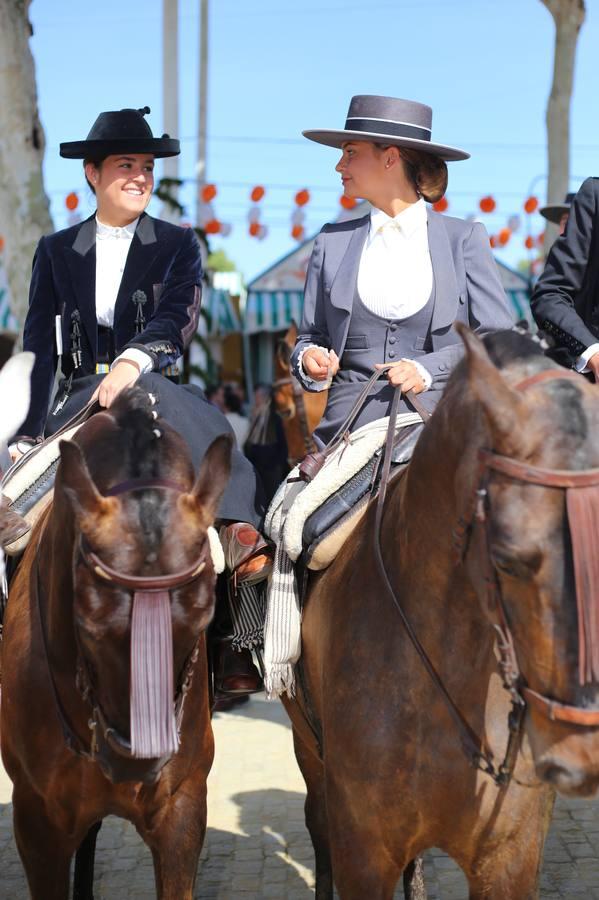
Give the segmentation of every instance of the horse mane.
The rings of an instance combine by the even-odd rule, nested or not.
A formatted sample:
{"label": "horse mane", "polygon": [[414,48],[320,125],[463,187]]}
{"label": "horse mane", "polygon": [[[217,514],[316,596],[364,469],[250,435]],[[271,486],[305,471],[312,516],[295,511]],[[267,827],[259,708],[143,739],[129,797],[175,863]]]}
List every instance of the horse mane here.
{"label": "horse mane", "polygon": [[539,362],[533,367],[539,370],[550,367],[550,363],[545,355],[541,345],[533,336],[516,330],[508,330],[491,333],[482,340],[491,360],[497,368],[504,369],[512,363],[521,362]]}

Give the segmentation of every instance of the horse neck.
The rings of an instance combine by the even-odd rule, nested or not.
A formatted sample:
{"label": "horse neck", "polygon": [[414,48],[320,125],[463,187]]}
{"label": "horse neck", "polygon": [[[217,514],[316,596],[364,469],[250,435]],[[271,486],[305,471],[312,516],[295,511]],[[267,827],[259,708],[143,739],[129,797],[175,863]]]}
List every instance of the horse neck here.
{"label": "horse neck", "polygon": [[58,497],[53,503],[40,540],[37,564],[40,575],[38,582],[38,596],[44,620],[48,650],[54,660],[58,661],[61,668],[76,667],[76,647],[73,616],[73,574],[72,570],[73,556],[76,537],[72,516],[67,511],[64,504]]}

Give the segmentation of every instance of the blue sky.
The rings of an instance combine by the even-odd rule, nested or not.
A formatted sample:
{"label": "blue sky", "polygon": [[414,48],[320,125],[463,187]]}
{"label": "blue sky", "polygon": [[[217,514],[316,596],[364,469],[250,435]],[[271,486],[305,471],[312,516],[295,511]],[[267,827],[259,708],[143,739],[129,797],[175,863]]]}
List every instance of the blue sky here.
{"label": "blue sky", "polygon": [[[463,217],[478,211],[477,200],[490,192],[498,200],[496,213],[480,217],[490,232],[498,231],[512,214],[520,212],[531,187],[543,202],[546,188],[545,111],[552,75],[554,28],[550,14],[538,0],[210,0],[210,35],[208,179],[218,187],[215,209],[219,218],[232,224],[231,236],[212,240],[213,249],[222,246],[249,280],[294,247],[289,226],[295,191],[306,186],[312,193],[305,224],[310,234],[339,213],[340,182],[334,170],[338,152],[302,139],[302,128],[342,127],[351,95],[361,93],[383,94],[423,101],[433,106],[433,139],[471,151],[472,160],[450,164],[448,196],[451,214]],[[77,162],[59,159],[58,142],[84,138],[99,111],[150,105],[153,133],[162,133],[161,1],[83,3],[79,0],[36,0],[30,5],[40,109],[47,140],[45,180],[57,229],[68,224],[64,198],[71,189],[80,192],[82,215],[91,214],[94,207]],[[599,0],[587,0],[587,18],[579,38],[572,116],[571,189],[576,189],[584,177],[599,173],[599,119],[596,96],[599,43]],[[194,209],[195,138],[197,123],[199,0],[180,0],[180,101],[181,175],[190,179],[181,198],[191,214]],[[248,237],[249,191],[258,183],[267,187],[261,219],[270,229],[263,242]],[[510,265],[526,257],[524,226],[500,255]],[[533,234],[542,231],[543,219],[534,216]]]}

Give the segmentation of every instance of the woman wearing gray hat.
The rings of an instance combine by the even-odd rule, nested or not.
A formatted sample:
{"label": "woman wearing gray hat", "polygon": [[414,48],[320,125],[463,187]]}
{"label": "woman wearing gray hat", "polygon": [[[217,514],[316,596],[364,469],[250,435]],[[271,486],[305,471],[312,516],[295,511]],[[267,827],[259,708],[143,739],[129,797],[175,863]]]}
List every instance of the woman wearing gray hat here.
{"label": "woman wearing gray hat", "polygon": [[416,102],[380,96],[360,95],[352,99],[344,129],[303,131],[308,139],[343,150],[337,166],[346,196],[370,201],[371,213],[350,221],[325,225],[316,240],[307,274],[302,324],[292,359],[294,371],[307,390],[330,389],[327,407],[315,435],[320,442],[328,443],[346,417],[376,365],[388,365],[387,383],[379,380],[353,425],[353,429],[388,414],[394,384],[418,394],[429,412],[435,406],[451,372],[462,355],[462,342],[451,325],[461,320],[479,334],[512,327],[513,321],[490,249],[484,226],[438,214],[424,205],[441,199],[447,187],[447,161],[468,159],[469,153],[431,140],[432,108]]}
{"label": "woman wearing gray hat", "polygon": [[[30,410],[18,436],[12,439],[14,456],[24,451],[32,443],[56,432],[94,397],[107,409],[122,390],[137,383],[153,395],[157,412],[186,439],[196,469],[215,436],[232,431],[225,417],[195,385],[177,385],[176,364],[196,332],[201,302],[202,276],[200,248],[194,231],[151,217],[145,212],[154,190],[154,159],[178,155],[180,142],[165,135],[155,139],[146,120],[149,108],[101,112],[85,140],[60,144],[61,157],[83,160],[85,177],[95,197],[97,209],[85,222],[41,238],[34,259],[28,311],[24,329],[24,348],[35,353]],[[248,523],[243,534],[255,534],[256,543],[263,543],[256,531],[263,517],[262,489],[252,466],[239,450],[234,448],[231,476],[218,511],[219,520]],[[242,693],[259,687],[260,678],[249,657],[244,668],[236,657],[226,689]],[[56,396],[50,401],[56,369],[60,363],[63,375]],[[252,573],[259,567],[254,559]]]}

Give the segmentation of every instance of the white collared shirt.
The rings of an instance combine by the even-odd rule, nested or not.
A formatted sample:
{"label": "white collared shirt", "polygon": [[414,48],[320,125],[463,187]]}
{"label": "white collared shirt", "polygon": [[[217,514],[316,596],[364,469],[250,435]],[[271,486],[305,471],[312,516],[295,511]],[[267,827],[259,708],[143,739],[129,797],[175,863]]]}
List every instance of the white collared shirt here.
{"label": "white collared shirt", "polygon": [[[95,295],[97,324],[113,328],[116,303],[128,255],[135,233],[139,218],[123,227],[110,226],[103,223],[96,217],[96,288]],[[135,348],[128,348],[113,361],[113,367],[119,359],[134,361],[139,366],[141,375],[152,370],[153,364],[149,354]]]}
{"label": "white collared shirt", "polygon": [[[369,232],[362,251],[357,278],[357,290],[364,305],[372,312],[386,319],[404,319],[415,314],[425,306],[431,296],[433,285],[433,273],[428,241],[428,220],[425,202],[422,198],[392,218],[380,209],[373,208],[370,215]],[[329,382],[315,382],[307,376],[302,365],[303,354],[309,349],[319,345],[307,345],[301,353],[298,363],[305,376],[318,391],[329,387]],[[415,360],[411,360],[418,369],[428,391],[432,383],[432,377],[424,365]],[[326,352],[327,348],[318,347]]]}
{"label": "white collared shirt", "polygon": [[370,311],[384,318],[404,319],[416,313],[425,306],[431,295],[433,284],[433,274],[428,242],[427,213],[424,200],[420,199],[393,218],[376,208],[371,211],[369,232],[363,248],[358,272],[357,287],[361,300]]}

